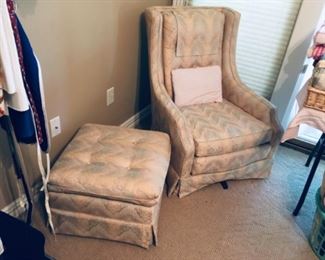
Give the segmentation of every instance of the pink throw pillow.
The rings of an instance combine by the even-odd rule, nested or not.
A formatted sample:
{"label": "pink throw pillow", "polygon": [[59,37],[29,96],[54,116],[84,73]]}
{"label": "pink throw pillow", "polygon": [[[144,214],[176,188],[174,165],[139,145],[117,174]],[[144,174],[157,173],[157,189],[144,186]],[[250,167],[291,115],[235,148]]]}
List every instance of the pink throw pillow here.
{"label": "pink throw pillow", "polygon": [[206,103],[215,102],[222,102],[222,79],[221,70],[220,66],[211,66],[207,67],[190,68],[182,69],[176,69],[172,71],[172,79],[174,92],[175,102],[176,106],[183,106]]}

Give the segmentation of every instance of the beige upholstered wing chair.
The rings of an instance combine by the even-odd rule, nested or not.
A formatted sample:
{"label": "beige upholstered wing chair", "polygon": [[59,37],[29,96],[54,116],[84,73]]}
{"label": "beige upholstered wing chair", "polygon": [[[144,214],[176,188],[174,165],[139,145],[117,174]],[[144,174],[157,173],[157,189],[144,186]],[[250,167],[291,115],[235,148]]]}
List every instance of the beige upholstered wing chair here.
{"label": "beige upholstered wing chair", "polygon": [[[167,179],[169,195],[175,192],[181,197],[185,196],[203,187],[213,183],[234,179],[265,178],[270,174],[272,159],[280,138],[282,131],[277,119],[275,109],[272,104],[265,99],[257,95],[240,81],[236,68],[235,59],[236,39],[240,16],[238,12],[227,8],[165,7],[150,7],[145,12],[148,35],[151,85],[153,128],[169,133],[172,143],[172,152],[171,163]],[[177,107],[173,101],[173,86],[171,76],[171,70],[179,68],[201,67],[219,64],[222,70],[222,80],[223,102]]]}

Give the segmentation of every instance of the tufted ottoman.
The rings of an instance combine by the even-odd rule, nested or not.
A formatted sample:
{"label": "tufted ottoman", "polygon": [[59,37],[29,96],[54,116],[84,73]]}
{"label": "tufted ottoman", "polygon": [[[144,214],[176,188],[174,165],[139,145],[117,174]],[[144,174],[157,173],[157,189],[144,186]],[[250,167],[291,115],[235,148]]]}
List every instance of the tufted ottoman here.
{"label": "tufted ottoman", "polygon": [[52,170],[48,185],[51,211],[55,230],[55,233],[107,239],[131,243],[147,248],[152,244],[157,244],[157,233],[159,212],[165,179],[169,164],[170,154],[170,144],[168,135],[159,132],[138,130],[111,126],[87,124],[81,128],[55,164]]}

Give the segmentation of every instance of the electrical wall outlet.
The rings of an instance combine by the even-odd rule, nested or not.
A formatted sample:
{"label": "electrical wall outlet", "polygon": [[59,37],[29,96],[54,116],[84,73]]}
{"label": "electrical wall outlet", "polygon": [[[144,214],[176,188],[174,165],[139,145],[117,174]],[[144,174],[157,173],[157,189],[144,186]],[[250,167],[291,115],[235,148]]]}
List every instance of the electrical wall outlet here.
{"label": "electrical wall outlet", "polygon": [[114,87],[112,87],[106,91],[106,102],[107,106],[111,105],[114,101]]}
{"label": "electrical wall outlet", "polygon": [[61,126],[60,117],[58,116],[50,120],[51,136],[54,137],[60,134],[61,132]]}

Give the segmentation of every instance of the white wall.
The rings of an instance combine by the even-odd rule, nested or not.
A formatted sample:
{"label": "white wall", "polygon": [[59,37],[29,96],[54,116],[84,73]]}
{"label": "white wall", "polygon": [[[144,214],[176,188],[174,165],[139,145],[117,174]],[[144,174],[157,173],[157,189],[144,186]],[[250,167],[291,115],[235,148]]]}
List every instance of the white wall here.
{"label": "white wall", "polygon": [[303,70],[304,65],[312,61],[310,60],[306,60],[306,54],[308,49],[311,44],[313,36],[320,22],[322,22],[321,18],[323,14],[323,10],[325,3],[323,0],[304,0],[301,7],[287,50],[275,88],[271,100],[272,103],[277,106],[280,121],[283,127],[286,128],[293,116],[293,113],[295,98],[300,89],[303,84],[305,76]]}

